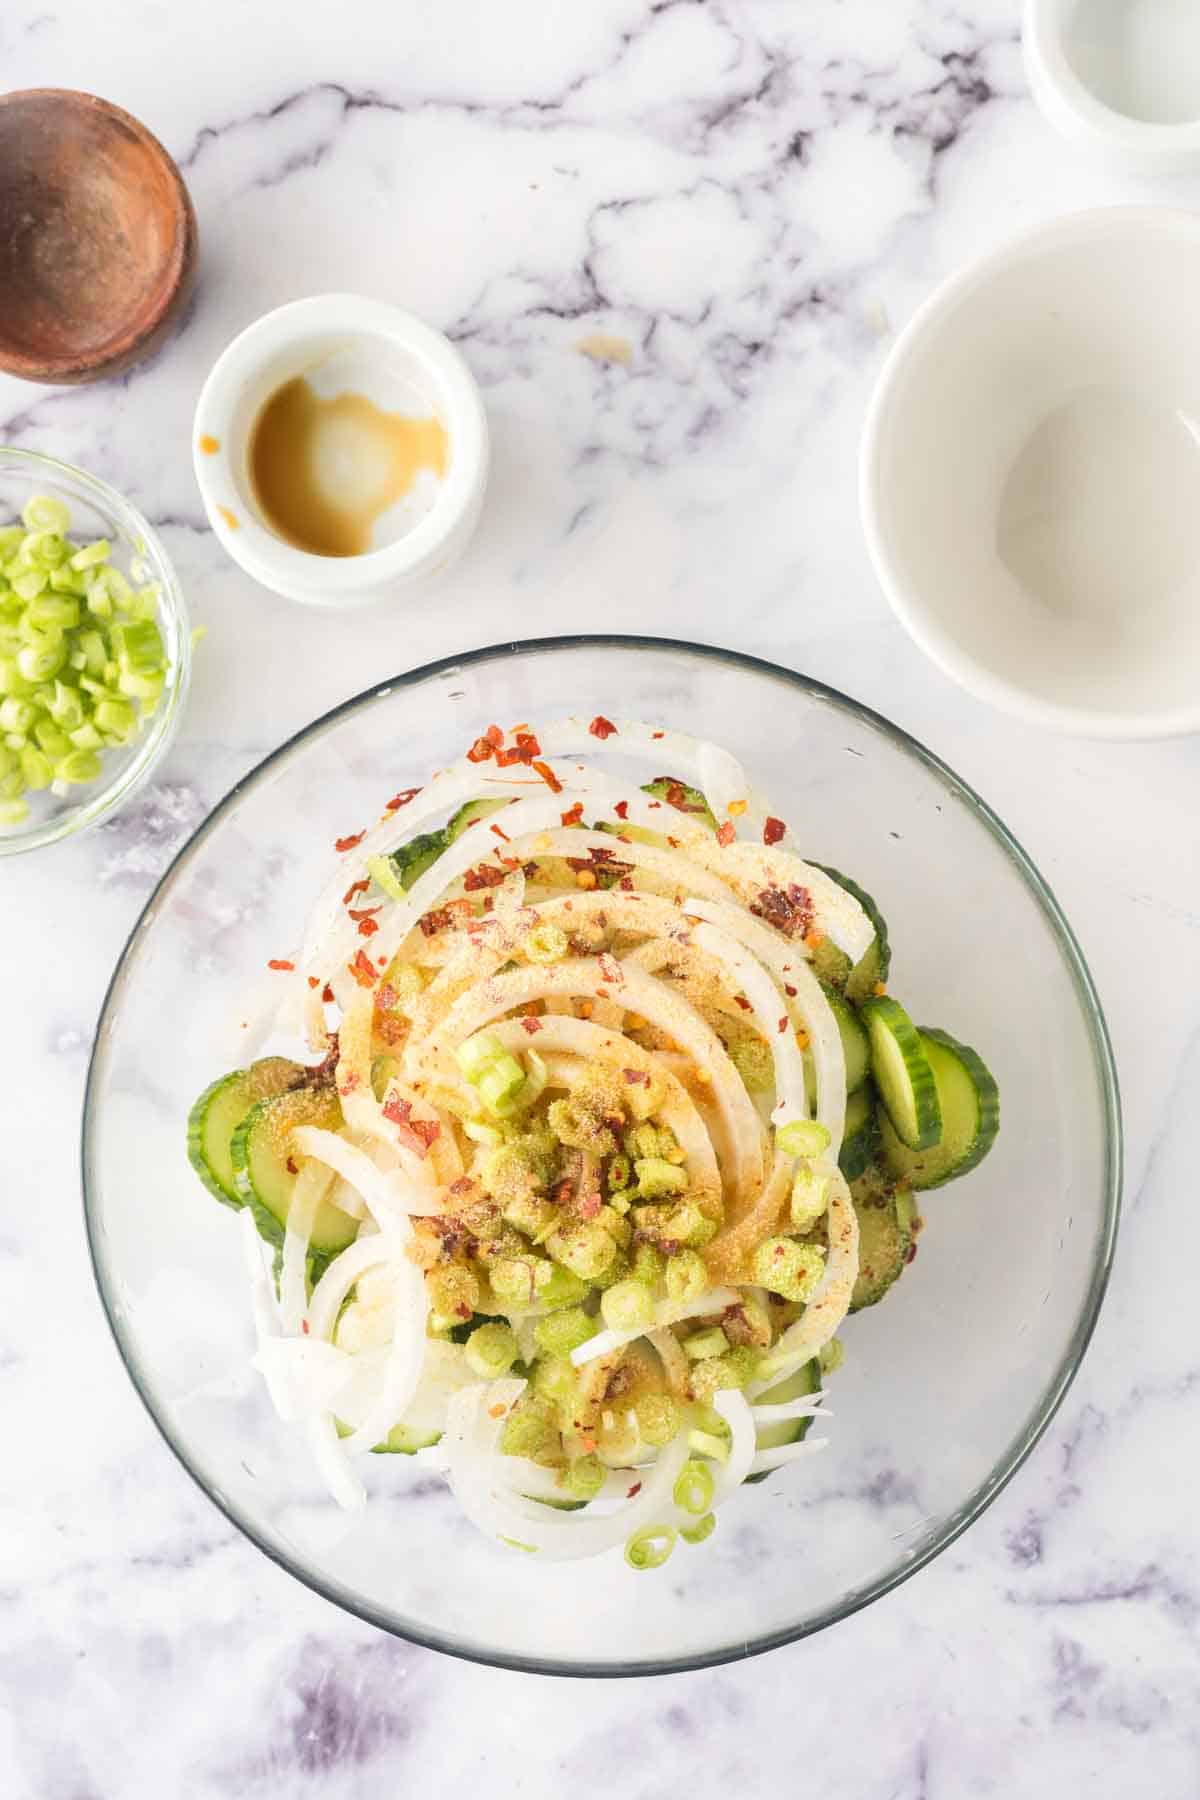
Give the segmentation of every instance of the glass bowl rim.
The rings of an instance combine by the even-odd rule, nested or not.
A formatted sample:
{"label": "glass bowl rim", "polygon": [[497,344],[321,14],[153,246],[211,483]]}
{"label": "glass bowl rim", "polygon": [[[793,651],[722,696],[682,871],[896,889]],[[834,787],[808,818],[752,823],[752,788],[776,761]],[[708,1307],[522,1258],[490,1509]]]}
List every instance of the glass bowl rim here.
{"label": "glass bowl rim", "polygon": [[[750,654],[690,640],[639,634],[596,633],[510,640],[441,658],[382,681],[338,704],[291,735],[230,788],[171,860],[134,922],[106,989],[89,1058],[81,1118],[81,1172],[85,1231],[92,1270],[104,1312],[125,1369],[160,1436],[209,1501],[270,1560],[325,1600],[391,1636],[474,1663],[526,1673],[584,1678],[619,1678],[681,1673],[738,1662],[811,1636],[847,1618],[898,1587],[948,1548],[989,1506],[1029,1456],[1051,1422],[1078,1371],[1096,1325],[1111,1270],[1121,1204],[1123,1172],[1123,1129],[1117,1070],[1104,1014],[1086,959],[1054,895],[1030,858],[993,810],[948,765],[905,730],[827,683]],[[892,741],[965,802],[1023,878],[1051,928],[1072,978],[1091,1041],[1104,1113],[1103,1227],[1086,1294],[1068,1343],[1025,1426],[926,1547],[800,1624],[778,1628],[732,1647],[619,1663],[574,1661],[465,1645],[436,1631],[398,1624],[370,1603],[288,1557],[212,1490],[157,1409],[140,1371],[135,1350],[124,1341],[120,1310],[109,1292],[93,1214],[91,1185],[92,1111],[99,1052],[107,1036],[112,1008],[119,998],[128,958],[165,890],[239,797],[298,749],[355,712],[409,686],[452,671],[538,652],[611,649],[679,652],[785,682],[844,711]]]}
{"label": "glass bowl rim", "polygon": [[0,445],[0,471],[27,467],[32,475],[41,470],[49,481],[64,476],[84,489],[98,511],[115,519],[124,533],[143,544],[145,556],[160,587],[162,612],[168,615],[179,644],[173,672],[135,754],[108,783],[97,783],[85,791],[86,798],[43,825],[0,834],[0,858],[24,853],[54,844],[98,822],[131,796],[169,746],[180,718],[190,679],[191,644],[186,603],[173,564],[154,528],[134,504],[107,482],[79,466],[53,456],[18,446]]}

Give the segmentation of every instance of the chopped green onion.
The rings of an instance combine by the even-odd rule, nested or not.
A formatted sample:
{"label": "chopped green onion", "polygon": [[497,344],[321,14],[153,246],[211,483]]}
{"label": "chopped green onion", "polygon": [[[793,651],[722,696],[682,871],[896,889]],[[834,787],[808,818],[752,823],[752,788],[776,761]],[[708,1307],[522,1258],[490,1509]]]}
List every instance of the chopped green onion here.
{"label": "chopped green onion", "polygon": [[629,1566],[637,1570],[645,1570],[659,1567],[666,1561],[674,1547],[677,1535],[676,1530],[669,1525],[647,1526],[633,1534],[626,1544],[625,1559]]}
{"label": "chopped green onion", "polygon": [[752,1266],[755,1282],[788,1301],[808,1302],[824,1274],[825,1252],[820,1246],[778,1236],[764,1239],[755,1250]]}
{"label": "chopped green onion", "polygon": [[715,1515],[710,1511],[693,1526],[681,1528],[680,1535],[685,1542],[693,1545],[701,1543],[707,1539],[715,1529],[716,1523]]}
{"label": "chopped green onion", "polygon": [[793,1229],[799,1232],[809,1231],[827,1212],[831,1175],[815,1170],[811,1163],[803,1162],[797,1169],[791,1193],[790,1218]]}
{"label": "chopped green onion", "polygon": [[607,1469],[593,1453],[571,1462],[560,1480],[564,1490],[574,1498],[586,1501],[593,1499],[603,1486],[607,1476]]}
{"label": "chopped green onion", "polygon": [[825,1126],[816,1121],[794,1120],[779,1127],[776,1134],[776,1146],[785,1154],[800,1157],[809,1157],[819,1155],[830,1146],[831,1135]]}
{"label": "chopped green onion", "polygon": [[634,1410],[640,1434],[645,1444],[660,1448],[671,1442],[680,1429],[681,1415],[678,1403],[668,1394],[648,1393],[637,1400]]}
{"label": "chopped green onion", "polygon": [[538,1319],[534,1327],[534,1338],[539,1350],[553,1357],[565,1357],[596,1334],[598,1328],[594,1319],[577,1306],[564,1308]]}
{"label": "chopped green onion", "polygon": [[673,1496],[676,1505],[685,1511],[698,1517],[709,1511],[715,1489],[715,1484],[711,1469],[706,1463],[691,1459],[683,1467],[674,1485]]}
{"label": "chopped green onion", "polygon": [[692,1334],[684,1343],[683,1347],[689,1359],[697,1361],[712,1357],[720,1356],[729,1349],[729,1340],[721,1327],[715,1326]]}
{"label": "chopped green onion", "polygon": [[834,1337],[825,1344],[819,1353],[820,1366],[823,1373],[832,1373],[841,1367],[844,1359],[844,1347],[839,1338]]}
{"label": "chopped green onion", "polygon": [[566,956],[569,946],[567,934],[558,926],[552,923],[543,923],[534,928],[524,940],[524,950],[529,961],[541,964],[550,964],[561,960]]}
{"label": "chopped green onion", "polygon": [[55,779],[74,785],[84,785],[97,779],[101,772],[101,759],[94,749],[75,749],[55,765]]}
{"label": "chopped green onion", "polygon": [[[49,495],[33,495],[22,509],[22,520],[29,533],[53,533],[61,537],[65,535],[70,525],[70,513],[65,503]],[[106,556],[109,548],[105,545],[104,549]]]}
{"label": "chopped green onion", "polygon": [[624,1279],[602,1293],[600,1305],[605,1324],[611,1329],[619,1331],[640,1329],[653,1325],[655,1318],[653,1297],[644,1283],[637,1279]]}
{"label": "chopped green onion", "polygon": [[111,554],[111,546],[108,540],[102,539],[88,544],[73,554],[70,560],[72,568],[77,571],[84,571],[106,562]]}
{"label": "chopped green onion", "polygon": [[510,1327],[497,1321],[479,1326],[467,1339],[464,1348],[465,1358],[472,1371],[485,1380],[495,1379],[506,1374],[518,1357],[517,1339]]}
{"label": "chopped green onion", "polygon": [[613,1155],[608,1165],[606,1180],[610,1193],[622,1191],[628,1187],[632,1179],[632,1165],[629,1157],[620,1152]]}
{"label": "chopped green onion", "polygon": [[38,791],[48,788],[54,778],[54,769],[48,756],[41,750],[33,746],[28,746],[20,751],[20,764],[28,789]]}
{"label": "chopped green onion", "polygon": [[674,1301],[683,1303],[697,1298],[711,1286],[708,1270],[703,1258],[695,1251],[684,1249],[668,1259],[665,1278],[668,1296]]}
{"label": "chopped green onion", "polygon": [[0,826],[13,826],[24,822],[29,817],[29,810],[28,803],[21,798],[0,800]]}
{"label": "chopped green onion", "polygon": [[525,1085],[527,1077],[520,1063],[511,1054],[504,1052],[499,1058],[485,1066],[474,1078],[481,1099],[487,1109],[502,1117]]}
{"label": "chopped green onion", "polygon": [[463,1120],[462,1130],[472,1141],[490,1147],[500,1146],[504,1141],[504,1134],[499,1128],[474,1119]]}
{"label": "chopped green onion", "polygon": [[636,1160],[634,1165],[639,1195],[644,1199],[653,1200],[685,1191],[687,1184],[687,1175],[683,1169],[659,1157],[649,1157]]}

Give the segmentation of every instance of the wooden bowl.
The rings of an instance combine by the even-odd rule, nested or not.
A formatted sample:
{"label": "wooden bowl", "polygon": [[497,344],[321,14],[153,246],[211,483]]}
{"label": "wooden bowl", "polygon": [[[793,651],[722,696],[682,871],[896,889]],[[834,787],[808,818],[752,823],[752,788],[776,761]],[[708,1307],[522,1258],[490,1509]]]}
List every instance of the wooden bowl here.
{"label": "wooden bowl", "polygon": [[178,168],[156,138],[130,114],[95,96],[70,90],[32,89],[0,95],[0,369],[34,382],[78,384],[114,375],[149,355],[170,332],[192,291],[197,263],[197,226],[192,204]]}

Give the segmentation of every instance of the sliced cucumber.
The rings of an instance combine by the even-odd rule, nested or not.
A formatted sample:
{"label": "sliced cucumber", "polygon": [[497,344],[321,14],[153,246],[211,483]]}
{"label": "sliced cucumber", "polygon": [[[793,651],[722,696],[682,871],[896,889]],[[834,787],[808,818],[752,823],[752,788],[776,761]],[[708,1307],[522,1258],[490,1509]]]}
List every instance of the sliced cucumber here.
{"label": "sliced cucumber", "polygon": [[842,1041],[845,1064],[847,1093],[851,1094],[860,1087],[867,1077],[870,1065],[870,1053],[867,1033],[855,1010],[833,986],[823,984],[826,999],[835,1018]]}
{"label": "sliced cucumber", "polygon": [[905,1144],[885,1116],[881,1121],[883,1149],[888,1167],[914,1189],[922,1190],[939,1186],[975,1168],[994,1144],[999,1128],[999,1092],[996,1082],[977,1053],[938,1029],[927,1027],[919,1031],[920,1044],[933,1074],[941,1113],[941,1132],[937,1143],[916,1149]]}
{"label": "sliced cucumber", "polygon": [[909,1193],[905,1188],[897,1188],[889,1176],[875,1164],[852,1184],[852,1196],[859,1227],[859,1271],[852,1294],[850,1311],[857,1311],[878,1303],[901,1276],[911,1254],[915,1213]]}
{"label": "sliced cucumber", "polygon": [[[292,1131],[302,1123],[337,1132],[343,1123],[336,1091],[330,1086],[301,1088],[259,1101],[233,1132],[231,1155],[238,1198],[251,1208],[260,1233],[267,1242],[281,1245],[298,1167],[290,1148]],[[326,1199],[318,1209],[310,1239],[314,1251],[324,1253],[340,1251],[356,1239],[358,1222]]]}
{"label": "sliced cucumber", "polygon": [[[822,1372],[819,1358],[813,1358],[798,1370],[762,1394],[755,1403],[763,1405],[784,1403],[818,1392],[822,1385]],[[759,1451],[776,1448],[800,1441],[805,1437],[811,1423],[810,1418],[801,1418],[762,1428],[757,1435],[757,1447]],[[753,1482],[765,1481],[768,1471],[746,1478]]]}
{"label": "sliced cucumber", "polygon": [[872,1083],[866,1083],[849,1097],[846,1108],[844,1134],[839,1159],[839,1167],[846,1180],[851,1183],[860,1177],[874,1158],[879,1140],[879,1130],[876,1118],[876,1091]]}
{"label": "sliced cucumber", "polygon": [[467,802],[454,813],[445,829],[445,842],[451,844],[461,837],[467,828],[479,820],[485,819],[509,804],[508,800],[501,798],[479,799]]}
{"label": "sliced cucumber", "polygon": [[913,1150],[924,1149],[939,1142],[942,1122],[941,1109],[933,1073],[919,1034],[903,1007],[888,995],[866,1000],[861,1009],[870,1044],[872,1072],[891,1122],[901,1142]]}
{"label": "sliced cucumber", "polygon": [[305,1079],[308,1071],[301,1065],[284,1058],[264,1058],[245,1069],[225,1075],[210,1085],[195,1102],[188,1119],[187,1144],[189,1161],[205,1186],[218,1200],[236,1209],[245,1204],[237,1189],[231,1154],[231,1141],[238,1125],[256,1103],[295,1087]]}
{"label": "sliced cucumber", "polygon": [[857,1005],[875,994],[878,985],[887,981],[891,958],[887,924],[873,898],[851,878],[835,868],[815,864],[858,901],[874,927],[875,937],[858,963],[852,966],[848,957],[827,936],[815,947],[812,961],[814,970],[822,981],[845,992],[847,998]]}

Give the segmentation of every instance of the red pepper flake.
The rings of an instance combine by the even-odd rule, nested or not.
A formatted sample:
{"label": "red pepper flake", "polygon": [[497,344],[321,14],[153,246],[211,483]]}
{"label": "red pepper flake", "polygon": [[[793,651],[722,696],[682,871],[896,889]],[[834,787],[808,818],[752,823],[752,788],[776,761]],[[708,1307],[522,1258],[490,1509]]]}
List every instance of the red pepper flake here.
{"label": "red pepper flake", "polygon": [[788,997],[796,997],[798,990],[793,986],[785,982],[785,992]]}
{"label": "red pepper flake", "polygon": [[735,1001],[744,1011],[751,1011],[751,1004],[745,997],[739,994],[734,996]]}
{"label": "red pepper flake", "polygon": [[579,1203],[578,1210],[580,1217],[586,1220],[591,1220],[598,1216],[602,1203],[600,1194],[596,1192],[582,1197]]}
{"label": "red pepper flake", "polygon": [[618,986],[623,984],[625,979],[621,964],[607,951],[600,954],[597,960],[599,969],[605,981]]}
{"label": "red pepper flake", "polygon": [[361,1078],[357,1070],[350,1070],[343,1081],[338,1083],[338,1092],[343,1096],[348,1096],[357,1090],[361,1084]]}
{"label": "red pepper flake", "polygon": [[560,815],[562,827],[570,827],[578,824],[582,821],[583,806],[581,801],[577,801],[574,805]]}
{"label": "red pepper flake", "polygon": [[284,959],[270,959],[267,964],[268,968],[274,971],[294,971],[295,966],[294,962]]}
{"label": "red pepper flake", "polygon": [[503,1403],[496,1403],[488,1408],[489,1416],[494,1419],[498,1419],[504,1416],[507,1409]]}
{"label": "red pepper flake", "polygon": [[[521,867],[520,860],[517,858],[503,856],[500,852],[496,852],[501,864],[506,871],[512,871]],[[490,907],[491,903],[490,899],[486,904]]]}
{"label": "red pepper flake", "polygon": [[781,841],[786,832],[786,826],[783,821],[773,816],[768,816],[764,822],[763,833],[764,845],[771,846]]}
{"label": "red pepper flake", "polygon": [[421,791],[420,787],[414,787],[397,794],[386,803],[385,812],[393,813],[411,802]]}
{"label": "red pepper flake", "polygon": [[780,1034],[786,1033],[788,1026],[788,1018],[786,1016],[779,1018],[777,1029]]}
{"label": "red pepper flake", "polygon": [[293,1175],[298,1175],[299,1171],[298,1166],[290,1155],[286,1158],[286,1168],[289,1173]]}
{"label": "red pepper flake", "polygon": [[914,1241],[910,1245],[905,1258],[906,1265],[910,1263],[915,1259],[919,1245]]}
{"label": "red pepper flake", "polygon": [[524,1031],[531,1036],[537,1034],[543,1027],[539,1017],[532,1015],[527,1015],[522,1018],[521,1024]]}
{"label": "red pepper flake", "polygon": [[665,735],[664,731],[659,730],[652,733],[652,740],[661,740]]}
{"label": "red pepper flake", "polygon": [[657,800],[651,800],[648,804],[650,810],[657,810],[661,809],[661,802]]}
{"label": "red pepper flake", "polygon": [[668,834],[667,840],[669,847],[674,849],[679,847],[681,840]]}
{"label": "red pepper flake", "polygon": [[507,843],[511,842],[510,838],[497,823],[492,823],[489,828],[491,832],[504,842]]}
{"label": "red pepper flake", "polygon": [[321,997],[323,1004],[333,1004],[335,996],[331,987],[328,983],[323,988]]}
{"label": "red pepper flake", "polygon": [[370,880],[364,878],[353,883],[342,898],[342,905],[348,907],[353,899],[360,893],[366,893],[370,887]]}
{"label": "red pepper flake", "polygon": [[307,979],[310,989],[316,989],[320,984],[319,977],[309,976]]}
{"label": "red pepper flake", "polygon": [[302,1324],[301,1328],[304,1335],[310,1335],[310,1324],[308,1318],[302,1319]]}
{"label": "red pepper flake", "polygon": [[627,1492],[627,1499],[632,1499],[640,1492],[643,1484],[639,1481],[634,1484]]}
{"label": "red pepper flake", "polygon": [[617,884],[620,889],[626,891],[633,891],[633,881],[631,876],[626,875],[621,877]]}
{"label": "red pepper flake", "polygon": [[778,887],[769,887],[760,891],[757,898],[750,906],[750,911],[790,939],[806,937],[811,927],[813,914],[811,896],[807,890],[793,883],[785,890]]}
{"label": "red pepper flake", "polygon": [[356,922],[360,936],[368,938],[380,930],[375,915],[382,909],[378,907],[359,909],[349,908],[349,917]]}
{"label": "red pepper flake", "polygon": [[628,802],[623,800],[615,803],[613,810],[617,817],[623,821],[627,820],[628,814]]}
{"label": "red pepper flake", "polygon": [[727,820],[721,824],[717,832],[717,841],[721,847],[727,847],[734,842],[736,835],[735,827],[732,822]]}
{"label": "red pepper flake", "polygon": [[476,867],[467,870],[464,876],[464,888],[468,893],[501,885],[505,878],[504,870],[496,866],[482,863]]}
{"label": "red pepper flake", "polygon": [[542,761],[534,761],[532,765],[536,773],[546,782],[552,793],[556,794],[562,791],[562,785],[548,764]]}
{"label": "red pepper flake", "polygon": [[407,1027],[404,1020],[390,1013],[385,1013],[375,1021],[375,1030],[383,1042],[390,1047],[402,1042],[407,1035]]}
{"label": "red pepper flake", "polygon": [[377,997],[377,1005],[387,1010],[394,1009],[399,1003],[399,993],[389,982],[380,987]]}
{"label": "red pepper flake", "polygon": [[347,966],[348,971],[360,986],[367,988],[373,987],[378,979],[377,971],[361,949],[356,952],[355,958]]}
{"label": "red pepper flake", "polygon": [[360,844],[365,836],[365,831],[361,831],[355,834],[337,839],[335,843],[335,851],[340,854],[348,852]]}
{"label": "red pepper flake", "polygon": [[474,1184],[467,1176],[461,1176],[451,1183],[448,1189],[449,1193],[457,1197],[462,1197],[474,1191]]}
{"label": "red pepper flake", "polygon": [[554,1191],[552,1198],[557,1204],[562,1205],[569,1201],[573,1190],[571,1180],[563,1179],[558,1184]]}
{"label": "red pepper flake", "polygon": [[405,1123],[409,1120],[412,1108],[411,1102],[397,1094],[390,1094],[382,1107],[383,1116],[391,1122],[398,1124]]}
{"label": "red pepper flake", "polygon": [[602,741],[616,733],[618,728],[608,719],[602,715],[597,715],[589,725],[589,733],[598,739]]}
{"label": "red pepper flake", "polygon": [[494,755],[494,745],[485,737],[479,737],[472,744],[466,753],[467,760],[473,763],[477,763],[487,760]]}
{"label": "red pepper flake", "polygon": [[649,1071],[625,1067],[623,1071],[624,1080],[628,1085],[640,1084],[649,1087],[651,1083]]}

